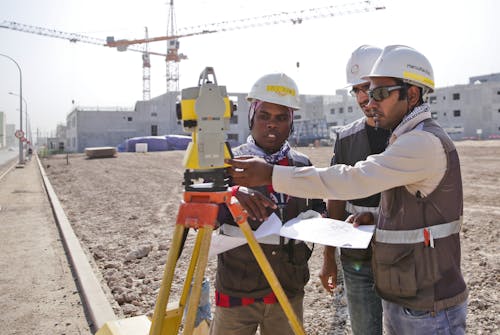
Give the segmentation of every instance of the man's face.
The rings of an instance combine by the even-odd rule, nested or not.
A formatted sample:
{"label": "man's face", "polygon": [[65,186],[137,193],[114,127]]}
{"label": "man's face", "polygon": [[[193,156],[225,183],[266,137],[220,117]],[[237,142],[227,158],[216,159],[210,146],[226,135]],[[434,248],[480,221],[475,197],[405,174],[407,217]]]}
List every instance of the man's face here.
{"label": "man's face", "polygon": [[[389,92],[388,96],[380,101],[378,101],[374,98],[370,99],[366,107],[370,114],[372,114],[374,119],[378,124],[379,127],[387,129],[394,129],[401,121],[408,110],[408,103],[406,99],[402,100],[399,100],[400,92],[399,88]],[[372,91],[377,88],[386,87],[391,87],[396,85],[395,79],[388,77],[372,77],[370,80],[370,85],[369,90]]]}
{"label": "man's face", "polygon": [[251,133],[258,146],[262,148],[267,153],[273,153],[278,151],[289,136],[292,122],[292,116],[287,107],[271,103],[264,102],[255,113]]}
{"label": "man's face", "polygon": [[352,86],[351,93],[356,99],[359,106],[362,110],[364,112],[365,116],[369,118],[372,116],[370,111],[366,108],[366,104],[367,105],[369,100],[368,96],[366,92],[367,92],[370,86],[370,82],[365,82],[367,83],[363,83],[356,85]]}

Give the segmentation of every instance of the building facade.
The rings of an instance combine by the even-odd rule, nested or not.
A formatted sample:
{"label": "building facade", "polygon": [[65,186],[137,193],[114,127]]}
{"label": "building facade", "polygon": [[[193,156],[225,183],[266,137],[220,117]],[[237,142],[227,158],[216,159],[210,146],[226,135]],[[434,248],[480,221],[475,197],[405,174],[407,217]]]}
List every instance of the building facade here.
{"label": "building facade", "polygon": [[[129,138],[142,136],[185,135],[181,122],[177,118],[176,104],[180,98],[177,92],[170,92],[146,101],[137,101],[134,108],[92,108],[76,107],[67,117],[65,133],[65,152],[83,152],[86,147],[117,146]],[[470,77],[470,84],[438,88],[428,97],[432,108],[432,117],[441,124],[453,140],[500,138],[500,73],[484,76]],[[301,95],[301,109],[294,113],[294,130],[289,141],[294,145],[308,145],[323,139],[330,139],[331,131],[364,116],[356,101],[345,89],[336,90],[336,95]],[[244,143],[250,132],[248,126],[248,114],[249,104],[246,100],[246,93],[228,93],[229,97],[237,107],[231,119],[227,137],[231,145]]]}
{"label": "building facade", "polygon": [[4,112],[0,111],[0,149],[1,149],[7,146],[7,138],[6,119],[6,115]]}
{"label": "building facade", "polygon": [[470,77],[476,79],[469,84],[465,85],[458,85],[436,89],[434,93],[429,96],[429,102],[431,106],[432,117],[444,128],[453,140],[478,139],[493,139],[500,138],[500,73],[496,76],[490,75],[485,77],[491,79],[497,78],[495,80],[486,80],[482,81],[477,77]]}

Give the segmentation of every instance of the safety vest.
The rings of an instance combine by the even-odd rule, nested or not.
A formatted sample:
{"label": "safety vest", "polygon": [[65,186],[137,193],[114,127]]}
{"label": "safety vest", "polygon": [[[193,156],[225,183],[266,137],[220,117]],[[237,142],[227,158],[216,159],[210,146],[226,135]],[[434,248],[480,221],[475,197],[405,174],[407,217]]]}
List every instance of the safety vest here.
{"label": "safety vest", "polygon": [[[237,297],[245,297],[260,298],[269,294],[272,290],[269,284],[249,247],[245,245],[232,249],[218,255],[217,271],[215,285],[217,291],[226,295]],[[311,255],[311,249],[304,243],[295,243],[295,241],[277,237],[271,237],[266,241],[261,241],[260,245],[284,290],[288,297],[293,297],[304,293],[304,288],[310,277],[309,269],[307,262]],[[306,199],[294,197],[290,197],[283,209],[284,222],[309,209],[313,209],[317,206],[324,205],[322,199]],[[240,229],[233,220],[229,212],[225,216],[220,218],[222,233],[231,236],[240,236]],[[311,165],[309,159],[304,155],[292,149],[287,155],[290,165],[299,166]],[[249,219],[248,223],[254,231],[260,226],[260,222]],[[270,192],[267,186],[253,188],[266,195]],[[238,147],[232,151],[238,156]],[[281,214],[277,208],[277,214]]]}
{"label": "safety vest", "polygon": [[426,197],[421,197],[419,192],[415,195],[410,193],[404,185],[382,192],[379,217],[373,245],[373,254],[372,261],[374,272],[376,290],[382,298],[412,309],[427,311],[438,311],[458,304],[466,300],[468,293],[460,268],[461,254],[459,233],[462,221],[463,209],[463,197],[459,158],[454,144],[440,126],[431,119],[422,121],[423,130],[430,132],[439,138],[444,148],[447,159],[447,169],[437,188]]}

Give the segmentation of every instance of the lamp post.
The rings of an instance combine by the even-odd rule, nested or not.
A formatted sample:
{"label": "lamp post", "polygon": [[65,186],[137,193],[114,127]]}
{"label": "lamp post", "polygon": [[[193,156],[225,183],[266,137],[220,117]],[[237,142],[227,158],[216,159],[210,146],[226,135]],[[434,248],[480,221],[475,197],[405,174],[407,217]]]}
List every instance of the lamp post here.
{"label": "lamp post", "polygon": [[[12,61],[17,67],[19,71],[19,79],[20,77],[19,83],[20,87],[19,90],[19,94],[20,100],[19,98],[20,110],[20,130],[22,130],[22,122],[23,118],[22,113],[22,101],[23,103],[22,94],[22,73],[21,69],[19,65],[14,59],[7,55],[3,54],[0,53],[0,56],[2,56]],[[23,150],[23,144],[20,137],[19,142],[19,165],[23,165],[24,163]]]}
{"label": "lamp post", "polygon": [[[25,127],[24,132],[25,136],[23,136],[27,139],[29,139],[28,124],[28,110],[27,103],[26,99],[18,94],[12,92],[8,92],[9,96],[10,95],[21,97],[22,101],[23,100],[25,108],[25,123],[24,121]],[[21,129],[22,131],[22,128]]]}

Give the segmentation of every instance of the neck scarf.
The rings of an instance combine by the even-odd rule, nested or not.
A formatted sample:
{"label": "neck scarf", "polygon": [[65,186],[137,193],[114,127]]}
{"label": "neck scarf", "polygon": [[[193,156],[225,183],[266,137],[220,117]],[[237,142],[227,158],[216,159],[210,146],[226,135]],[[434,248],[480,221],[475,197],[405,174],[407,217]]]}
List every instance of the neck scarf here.
{"label": "neck scarf", "polygon": [[247,145],[240,149],[238,154],[243,155],[250,155],[260,157],[265,159],[268,163],[272,164],[276,164],[283,159],[287,157],[288,153],[290,150],[290,146],[287,140],[278,151],[274,153],[270,154],[267,153],[261,148],[257,145],[252,135],[249,135],[247,139]]}
{"label": "neck scarf", "polygon": [[412,110],[409,114],[405,115],[400,124],[393,131],[389,140],[389,144],[391,144],[401,135],[413,129],[420,123],[426,119],[431,118],[430,105],[427,103],[423,103]]}

